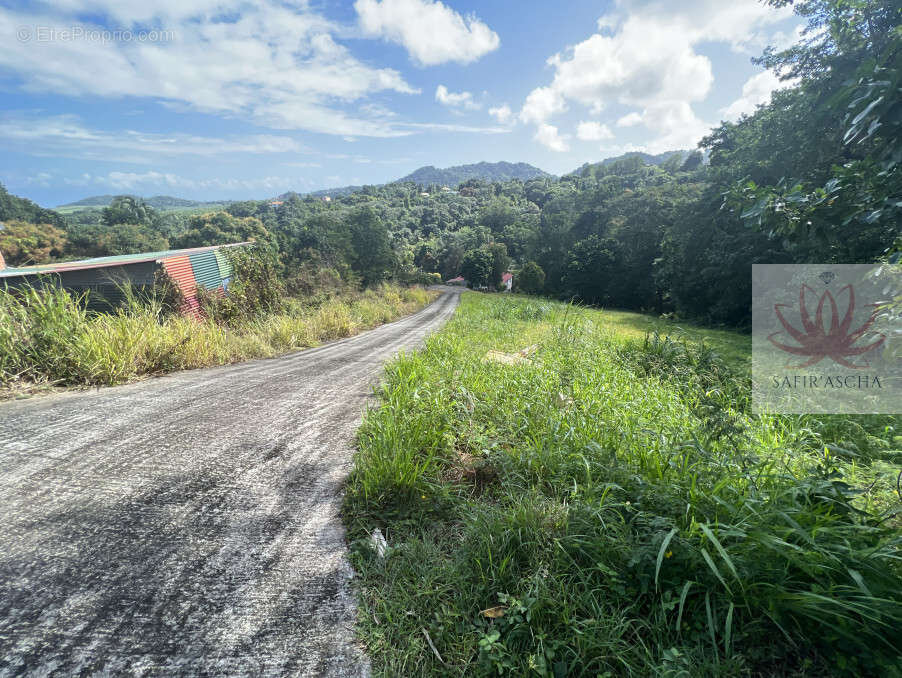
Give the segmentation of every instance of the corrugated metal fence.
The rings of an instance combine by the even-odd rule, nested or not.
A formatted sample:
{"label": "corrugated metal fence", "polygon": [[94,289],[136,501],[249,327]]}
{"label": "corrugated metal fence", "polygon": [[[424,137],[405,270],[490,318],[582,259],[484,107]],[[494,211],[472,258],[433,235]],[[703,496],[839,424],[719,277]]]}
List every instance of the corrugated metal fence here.
{"label": "corrugated metal fence", "polygon": [[169,277],[179,286],[185,299],[183,313],[198,318],[202,317],[202,312],[198,304],[197,289],[202,288],[223,294],[232,275],[232,267],[226,255],[217,250],[213,250],[180,256],[164,258],[161,262]]}
{"label": "corrugated metal fence", "polygon": [[161,262],[167,274],[180,289],[184,298],[183,313],[197,318],[201,317],[196,296],[197,285],[195,279],[192,266],[188,256],[177,256],[163,259]]}

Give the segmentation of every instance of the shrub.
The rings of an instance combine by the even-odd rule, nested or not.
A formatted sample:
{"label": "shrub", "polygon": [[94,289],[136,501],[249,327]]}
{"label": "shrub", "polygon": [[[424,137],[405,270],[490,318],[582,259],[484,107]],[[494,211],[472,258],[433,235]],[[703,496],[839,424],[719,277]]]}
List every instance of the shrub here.
{"label": "shrub", "polygon": [[[749,412],[745,360],[726,361],[706,343],[690,341],[678,327],[637,339],[611,331],[609,313],[514,297],[464,294],[458,314],[417,353],[403,356],[388,368],[380,393],[382,406],[369,412],[358,435],[358,452],[344,503],[362,593],[359,623],[380,675],[404,675],[411,665],[423,676],[465,675],[546,676],[897,676],[902,675],[897,639],[902,623],[902,546],[895,489],[897,466],[889,479],[876,467],[863,473],[868,458],[834,450],[836,440],[891,435],[892,419],[752,416]],[[538,344],[528,363],[505,365],[483,360],[487,350],[514,351]],[[365,545],[375,526],[386,534],[391,552],[381,560]],[[426,629],[444,663],[421,640]]]}
{"label": "shrub", "polygon": [[[157,294],[144,295],[124,286],[125,303],[111,313],[87,313],[84,295],[73,295],[49,283],[14,291],[0,289],[0,385],[9,388],[38,383],[69,385],[107,385],[121,383],[143,375],[227,363],[253,357],[263,357],[345,336],[419,308],[432,297],[423,290],[407,290],[385,285],[362,294],[324,301],[315,308],[295,303],[281,313],[228,314],[221,325],[212,317],[199,321],[170,312],[180,302],[161,293],[165,286],[156,288]],[[218,311],[223,300],[208,294],[204,301],[205,306]]]}
{"label": "shrub", "polygon": [[275,252],[259,246],[248,248],[229,248],[226,252],[233,269],[232,281],[225,295],[220,295],[199,290],[198,299],[205,314],[217,323],[236,324],[252,318],[282,311],[286,303],[286,291],[279,274],[279,263]]}

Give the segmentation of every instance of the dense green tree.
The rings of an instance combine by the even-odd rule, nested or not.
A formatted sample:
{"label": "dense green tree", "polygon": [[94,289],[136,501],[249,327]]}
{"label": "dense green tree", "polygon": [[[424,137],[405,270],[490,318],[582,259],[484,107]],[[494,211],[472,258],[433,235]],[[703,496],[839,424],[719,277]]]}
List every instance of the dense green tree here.
{"label": "dense green tree", "polygon": [[480,223],[496,235],[503,233],[504,230],[515,223],[518,219],[519,215],[518,211],[514,208],[509,199],[503,198],[496,198],[481,211],[479,219]]}
{"label": "dense green tree", "polygon": [[109,206],[103,209],[101,215],[101,223],[105,226],[115,226],[121,224],[128,224],[142,226],[150,226],[155,224],[159,218],[156,211],[143,200],[137,197],[126,195],[121,195],[113,198]]}
{"label": "dense green tree", "polygon": [[10,220],[16,220],[34,224],[50,224],[58,228],[64,228],[66,224],[65,218],[55,211],[43,208],[30,200],[10,194],[2,184],[0,184],[0,223]]}
{"label": "dense green tree", "polygon": [[461,266],[461,273],[471,287],[481,287],[490,285],[492,276],[493,256],[487,249],[481,248],[467,252],[463,259]]}
{"label": "dense green tree", "polygon": [[[899,223],[902,216],[902,5],[896,0],[805,0],[794,3],[796,12],[809,21],[800,43],[782,51],[768,50],[760,61],[766,66],[800,81],[799,92],[805,98],[792,108],[799,109],[804,104],[807,115],[797,127],[807,146],[826,149],[815,162],[791,168],[776,180],[744,177],[734,186],[729,204],[770,234],[802,244],[813,237],[828,240],[841,258],[857,261],[869,259],[877,242],[886,246],[902,232]],[[820,121],[828,121],[828,135],[818,134]],[[776,6],[793,4],[787,0],[770,0]]]}
{"label": "dense green tree", "polygon": [[392,249],[388,231],[374,209],[370,207],[362,207],[352,212],[349,218],[351,244],[353,251],[352,269],[362,277],[363,284],[371,284],[387,278],[393,271],[397,262],[396,257]]}
{"label": "dense green tree", "polygon": [[545,273],[537,263],[533,261],[529,261],[520,269],[514,279],[514,283],[517,290],[527,294],[538,294],[543,291],[545,280]]}
{"label": "dense green tree", "polygon": [[71,225],[69,231],[65,256],[78,258],[106,256],[165,250],[169,248],[168,239],[156,230],[149,226],[133,224],[118,224],[114,226],[106,226],[95,223],[87,225]]}
{"label": "dense green tree", "polygon": [[508,271],[509,263],[509,259],[506,246],[502,243],[492,243],[486,247],[492,258],[492,268],[489,285],[499,289],[501,283],[503,274]]}
{"label": "dense green tree", "polygon": [[574,296],[586,302],[594,304],[605,304],[618,302],[613,296],[612,282],[614,279],[618,257],[618,242],[611,238],[600,238],[594,234],[584,240],[577,242],[570,251],[563,281],[566,289]]}
{"label": "dense green tree", "polygon": [[216,212],[191,216],[187,224],[187,230],[174,239],[172,245],[178,248],[186,248],[251,241],[255,241],[263,245],[270,244],[272,240],[272,236],[259,219],[253,217],[237,218],[226,212]]}
{"label": "dense green tree", "polygon": [[46,263],[61,256],[65,250],[67,239],[64,231],[50,224],[34,224],[17,220],[10,220],[3,223],[0,227],[0,250],[8,266],[21,266]]}

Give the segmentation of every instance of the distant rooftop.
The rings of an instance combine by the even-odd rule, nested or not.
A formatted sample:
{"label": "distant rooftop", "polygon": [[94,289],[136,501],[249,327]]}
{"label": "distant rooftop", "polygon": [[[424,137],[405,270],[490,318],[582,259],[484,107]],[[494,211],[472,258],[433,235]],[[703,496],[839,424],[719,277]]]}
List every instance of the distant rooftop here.
{"label": "distant rooftop", "polygon": [[250,245],[251,241],[221,245],[217,245],[183,249],[167,250],[154,252],[100,257],[81,260],[21,267],[11,267],[0,269],[0,278],[49,273],[98,268],[162,260],[188,254],[226,248]]}

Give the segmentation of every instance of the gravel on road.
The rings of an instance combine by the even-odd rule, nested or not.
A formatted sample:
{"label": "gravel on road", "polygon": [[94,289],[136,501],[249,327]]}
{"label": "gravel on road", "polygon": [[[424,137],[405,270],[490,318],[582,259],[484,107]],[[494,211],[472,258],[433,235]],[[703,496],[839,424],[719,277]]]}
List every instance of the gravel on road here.
{"label": "gravel on road", "polygon": [[449,290],[421,312],[354,337],[278,358],[178,373],[124,386],[0,404],[0,675],[368,676],[368,661],[353,637],[355,610],[344,532],[340,519],[341,490],[351,466],[353,436],[384,362],[401,350],[412,350],[454,313],[460,294]]}

